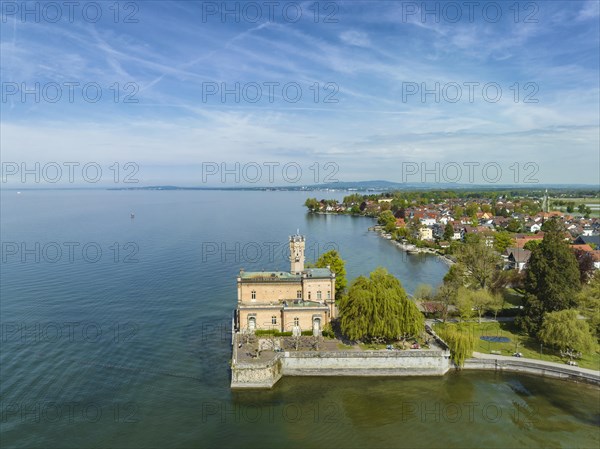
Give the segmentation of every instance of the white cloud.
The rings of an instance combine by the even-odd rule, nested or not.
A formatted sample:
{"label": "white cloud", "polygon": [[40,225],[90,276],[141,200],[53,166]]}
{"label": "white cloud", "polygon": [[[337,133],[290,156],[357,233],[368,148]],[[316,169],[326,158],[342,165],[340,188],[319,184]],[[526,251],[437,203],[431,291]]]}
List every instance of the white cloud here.
{"label": "white cloud", "polygon": [[345,43],[351,45],[362,47],[369,47],[371,43],[367,34],[366,33],[354,30],[351,30],[340,33],[340,39]]}
{"label": "white cloud", "polygon": [[590,0],[586,2],[579,12],[577,19],[579,20],[587,20],[597,18],[600,16],[600,2],[597,0]]}

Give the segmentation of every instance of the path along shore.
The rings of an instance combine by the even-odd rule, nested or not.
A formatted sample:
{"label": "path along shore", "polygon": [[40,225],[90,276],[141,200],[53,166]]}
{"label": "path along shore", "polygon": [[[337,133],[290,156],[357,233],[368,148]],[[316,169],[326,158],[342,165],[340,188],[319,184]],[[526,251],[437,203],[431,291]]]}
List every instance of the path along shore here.
{"label": "path along shore", "polygon": [[469,370],[487,370],[516,372],[532,374],[544,377],[549,377],[600,385],[600,371],[552,362],[527,358],[487,354],[477,352],[473,352],[473,357],[469,359],[465,360],[464,369]]}

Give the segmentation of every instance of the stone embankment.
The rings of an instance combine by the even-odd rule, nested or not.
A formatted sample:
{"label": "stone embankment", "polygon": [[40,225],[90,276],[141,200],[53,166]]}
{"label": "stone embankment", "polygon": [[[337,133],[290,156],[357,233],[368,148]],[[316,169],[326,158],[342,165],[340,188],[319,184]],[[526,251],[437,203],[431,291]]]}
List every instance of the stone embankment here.
{"label": "stone embankment", "polygon": [[231,388],[270,388],[283,376],[404,376],[442,376],[451,368],[450,353],[446,350],[394,350],[390,351],[380,350],[378,351],[297,351],[275,352],[267,354],[268,359],[263,361],[241,362],[233,362]]}

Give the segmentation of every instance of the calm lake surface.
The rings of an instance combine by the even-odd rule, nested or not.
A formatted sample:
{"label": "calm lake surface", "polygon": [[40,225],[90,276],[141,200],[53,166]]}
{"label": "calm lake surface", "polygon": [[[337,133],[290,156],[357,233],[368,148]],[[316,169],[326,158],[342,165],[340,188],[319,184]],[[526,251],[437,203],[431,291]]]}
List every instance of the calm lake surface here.
{"label": "calm lake surface", "polygon": [[283,378],[272,391],[232,392],[229,387],[230,321],[236,302],[236,275],[241,267],[250,270],[287,269],[287,237],[298,229],[307,237],[307,259],[312,260],[327,249],[337,248],[346,261],[349,279],[383,266],[399,278],[409,293],[420,283],[439,284],[448,267],[439,259],[431,256],[408,256],[367,229],[374,223],[372,219],[308,214],[302,205],[307,196],[342,198],[343,194],[312,192],[98,191],[2,191],[1,196],[2,263],[0,277],[0,307],[2,328],[0,380],[2,447],[143,447],[228,448],[489,447],[599,447],[600,399],[598,388],[533,377],[479,372],[455,373],[439,378],[358,379],[354,378]]}

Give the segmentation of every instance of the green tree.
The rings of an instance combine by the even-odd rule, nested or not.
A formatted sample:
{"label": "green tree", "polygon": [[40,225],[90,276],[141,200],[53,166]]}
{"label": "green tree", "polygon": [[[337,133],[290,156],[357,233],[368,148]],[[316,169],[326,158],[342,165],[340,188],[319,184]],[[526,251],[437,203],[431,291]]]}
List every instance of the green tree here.
{"label": "green tree", "polygon": [[582,315],[586,317],[591,328],[597,339],[600,339],[600,270],[596,270],[596,271],[589,283],[585,285],[576,298],[577,305]]}
{"label": "green tree", "polygon": [[390,210],[386,210],[381,213],[378,218],[378,224],[385,227],[389,225],[395,225],[396,219],[394,215]]}
{"label": "green tree", "polygon": [[306,207],[312,212],[320,210],[321,203],[315,198],[308,198],[305,202],[305,207]]}
{"label": "green tree", "polygon": [[510,232],[515,233],[520,232],[523,230],[523,226],[521,222],[519,220],[512,218],[509,222],[507,226],[507,230]]}
{"label": "green tree", "polygon": [[345,262],[336,250],[330,250],[319,257],[315,265],[317,268],[324,268],[328,266],[335,274],[335,299],[340,299],[346,288],[347,284],[345,265]]}
{"label": "green tree", "polygon": [[581,288],[580,275],[577,261],[569,245],[564,239],[564,231],[559,223],[555,220],[548,220],[545,224],[546,230],[542,242],[532,251],[525,274],[524,286],[527,293],[523,316],[519,317],[518,322],[524,330],[533,335],[537,333],[540,328],[545,313],[558,311],[575,307],[575,296]]}
{"label": "green tree", "polygon": [[441,305],[441,317],[444,323],[446,322],[448,315],[450,305],[454,304],[456,301],[457,293],[457,289],[453,287],[450,283],[444,283],[438,287],[433,298],[433,300]]}
{"label": "green tree", "polygon": [[489,291],[495,295],[501,294],[510,284],[514,287],[518,287],[522,281],[520,280],[521,274],[516,270],[496,270],[489,286]]}
{"label": "green tree", "polygon": [[463,274],[463,284],[473,289],[489,287],[496,271],[499,270],[501,259],[499,255],[494,252],[493,248],[488,246],[482,238],[475,236],[463,245],[457,255],[457,262]]}
{"label": "green tree", "polygon": [[455,290],[456,290],[463,285],[464,271],[464,266],[456,264],[452,264],[443,279],[444,284],[449,286]]}
{"label": "green tree", "polygon": [[360,205],[360,204],[363,200],[363,196],[360,194],[356,193],[343,197],[343,204],[348,206],[355,205]]}
{"label": "green tree", "polygon": [[508,247],[514,246],[515,242],[510,233],[505,231],[501,231],[494,234],[494,249],[500,253],[504,253]]}
{"label": "green tree", "polygon": [[579,320],[577,311],[573,309],[567,309],[561,311],[549,312],[544,316],[543,321],[537,336],[539,340],[545,344],[553,347],[562,351],[571,350],[588,353],[593,350],[595,343],[590,331],[588,324],[585,320]]}
{"label": "green tree", "polygon": [[449,346],[452,360],[458,368],[464,366],[464,361],[472,356],[475,343],[473,335],[469,331],[469,329],[454,325],[445,325],[447,324],[436,327],[436,330],[439,335]]}
{"label": "green tree", "polygon": [[433,289],[431,285],[429,284],[419,284],[416,288],[413,297],[418,300],[422,300],[426,301],[431,299],[433,294]]}
{"label": "green tree", "polygon": [[447,241],[451,241],[453,238],[454,234],[454,230],[453,226],[449,221],[445,226],[443,235],[443,239]]}
{"label": "green tree", "polygon": [[531,251],[537,247],[542,241],[541,239],[537,239],[535,240],[530,240],[525,243],[523,247],[525,249]]}
{"label": "green tree", "polygon": [[477,203],[470,202],[466,207],[465,210],[465,215],[471,218],[476,218],[476,215],[479,209],[479,207]]}
{"label": "green tree", "polygon": [[472,308],[477,312],[478,316],[478,322],[481,323],[481,319],[483,314],[488,311],[497,311],[501,306],[501,299],[497,296],[492,294],[489,290],[485,289],[480,289],[473,291],[469,292],[471,298]]}
{"label": "green tree", "polygon": [[391,341],[401,337],[418,335],[424,331],[424,318],[413,301],[409,300],[399,280],[389,273],[383,268],[379,267],[372,272],[368,278],[360,276],[352,283],[347,294],[339,301],[339,319],[342,333],[351,340],[374,341]]}
{"label": "green tree", "polygon": [[473,317],[474,312],[473,308],[474,306],[471,291],[463,287],[462,287],[457,291],[456,302],[456,307],[458,311],[459,315],[462,320],[467,320]]}

